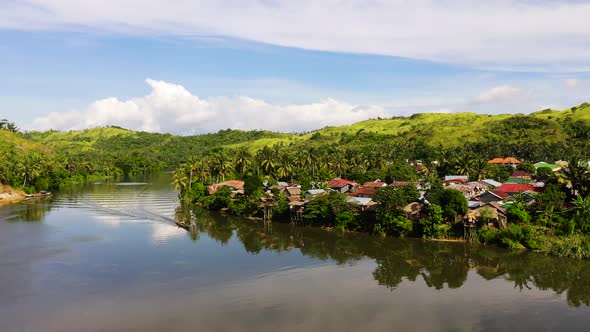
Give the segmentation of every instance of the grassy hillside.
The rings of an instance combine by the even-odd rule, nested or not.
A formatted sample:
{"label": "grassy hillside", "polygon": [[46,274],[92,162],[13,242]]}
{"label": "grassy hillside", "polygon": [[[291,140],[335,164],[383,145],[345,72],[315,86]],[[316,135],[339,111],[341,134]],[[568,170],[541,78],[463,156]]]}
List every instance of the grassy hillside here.
{"label": "grassy hillside", "polygon": [[0,145],[7,146],[13,146],[21,150],[27,151],[28,150],[33,150],[45,153],[46,154],[52,154],[52,150],[46,146],[38,142],[33,141],[22,137],[23,135],[4,130],[0,130]]}
{"label": "grassy hillside", "polygon": [[334,127],[328,127],[303,135],[293,134],[275,138],[267,138],[254,141],[230,145],[230,147],[246,147],[252,150],[258,150],[266,145],[283,144],[287,145],[308,140],[315,134],[320,134],[328,141],[337,141],[343,134],[354,135],[361,132],[405,137],[416,140],[424,140],[432,146],[458,147],[468,142],[476,143],[488,140],[504,141],[509,140],[533,140],[537,141],[546,138],[559,143],[565,139],[564,125],[568,122],[581,121],[590,125],[590,104],[585,103],[579,106],[560,111],[556,110],[545,110],[526,115],[519,114],[515,115],[511,114],[490,115],[471,113],[422,113],[407,117],[402,117],[387,119],[372,119],[349,125]]}
{"label": "grassy hillside", "polygon": [[517,114],[486,115],[473,113],[424,113],[406,117],[399,117],[388,119],[372,119],[345,126],[328,127],[304,134],[291,134],[262,131],[223,130],[216,133],[193,136],[180,136],[132,131],[116,127],[96,128],[79,131],[61,132],[54,131],[29,133],[27,137],[38,143],[22,141],[20,144],[40,147],[44,145],[57,151],[121,151],[139,149],[155,152],[168,151],[170,155],[167,162],[175,162],[187,154],[198,154],[205,150],[245,148],[253,152],[274,144],[292,145],[290,144],[318,145],[338,142],[343,135],[356,135],[360,133],[371,133],[391,137],[396,136],[414,140],[420,140],[431,146],[458,147],[468,143],[477,143],[485,141],[509,142],[518,144],[531,143],[541,144],[549,142],[556,143],[564,142],[567,136],[566,127],[577,120],[590,125],[590,105],[586,103],[579,106],[560,111],[552,110],[544,110],[527,115]]}

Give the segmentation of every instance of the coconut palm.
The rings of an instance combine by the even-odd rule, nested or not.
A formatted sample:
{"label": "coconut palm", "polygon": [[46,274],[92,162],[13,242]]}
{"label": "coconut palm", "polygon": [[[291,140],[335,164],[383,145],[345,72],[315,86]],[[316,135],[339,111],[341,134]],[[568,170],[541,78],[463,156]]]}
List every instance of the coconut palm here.
{"label": "coconut palm", "polygon": [[473,160],[472,165],[472,174],[473,180],[479,181],[480,180],[484,177],[486,168],[488,164],[489,163],[485,160],[480,158],[481,159],[477,159]]}
{"label": "coconut palm", "polygon": [[571,185],[572,193],[577,196],[587,196],[590,183],[590,174],[588,171],[587,162],[582,160],[576,155],[571,155],[568,161],[568,166],[564,170],[564,175],[567,180]]}
{"label": "coconut palm", "polygon": [[252,155],[245,148],[241,148],[237,153],[235,160],[235,165],[242,175],[245,174],[246,169],[251,165],[252,161]]}
{"label": "coconut palm", "polygon": [[186,175],[186,165],[181,165],[174,171],[173,176],[173,183],[175,187],[175,189],[179,191],[179,197],[183,196],[185,192],[185,189],[187,185],[188,178]]}

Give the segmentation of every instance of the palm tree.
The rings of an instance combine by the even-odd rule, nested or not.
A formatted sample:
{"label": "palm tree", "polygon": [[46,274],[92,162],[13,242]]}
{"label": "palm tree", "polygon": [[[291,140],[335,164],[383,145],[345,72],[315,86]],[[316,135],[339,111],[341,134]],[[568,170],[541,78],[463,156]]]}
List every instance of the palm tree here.
{"label": "palm tree", "polygon": [[571,185],[572,189],[572,193],[577,196],[584,196],[588,194],[588,187],[590,183],[590,175],[588,171],[587,162],[582,160],[576,155],[572,155],[568,160],[568,166],[564,170],[564,175]]}
{"label": "palm tree", "polygon": [[465,154],[459,156],[455,159],[456,171],[461,175],[465,175],[469,177],[470,173],[472,173],[473,157],[470,153],[463,153]]}
{"label": "palm tree", "polygon": [[38,154],[30,153],[25,155],[20,165],[20,173],[23,179],[23,187],[26,187],[27,181],[32,180],[41,174],[41,163],[40,165],[41,160]]}
{"label": "palm tree", "polygon": [[198,161],[196,158],[192,157],[190,157],[187,161],[187,168],[189,172],[188,189],[188,190],[190,193],[192,189],[193,175],[194,173],[198,167]]}
{"label": "palm tree", "polygon": [[486,167],[488,166],[488,162],[486,160],[482,159],[474,159],[472,163],[472,172],[473,180],[479,181],[480,180],[484,177]]}
{"label": "palm tree", "polygon": [[291,160],[287,154],[283,153],[279,157],[278,167],[276,171],[279,179],[284,179],[288,178],[291,173],[293,169]]}
{"label": "palm tree", "polygon": [[200,183],[209,183],[210,181],[210,170],[209,161],[205,159],[198,163],[197,167],[195,171],[196,172],[195,174]]}
{"label": "palm tree", "polygon": [[224,181],[226,176],[230,175],[232,171],[232,167],[231,162],[227,156],[220,154],[217,159],[217,164],[219,168],[219,174],[222,178],[222,181]]}
{"label": "palm tree", "polygon": [[173,176],[173,183],[175,187],[175,189],[179,191],[179,197],[183,196],[185,192],[185,187],[186,189],[188,179],[186,175],[186,165],[182,164],[184,165],[181,165],[174,171]]}
{"label": "palm tree", "polygon": [[336,154],[331,157],[330,165],[331,163],[332,167],[332,168],[337,175],[338,173],[338,177],[342,177],[342,174],[345,169],[345,161],[342,155],[338,154]]}
{"label": "palm tree", "polygon": [[237,153],[235,161],[235,165],[239,170],[242,175],[245,174],[245,170],[251,165],[252,161],[252,155],[245,148],[241,148]]}
{"label": "palm tree", "polygon": [[260,165],[261,165],[263,170],[266,174],[270,174],[274,172],[275,164],[275,156],[274,151],[269,148],[266,146],[261,150],[259,152]]}

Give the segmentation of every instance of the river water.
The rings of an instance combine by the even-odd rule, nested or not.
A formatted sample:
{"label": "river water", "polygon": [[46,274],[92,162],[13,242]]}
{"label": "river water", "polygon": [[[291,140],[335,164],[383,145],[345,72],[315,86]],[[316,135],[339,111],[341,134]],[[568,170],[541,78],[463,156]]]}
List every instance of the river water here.
{"label": "river water", "polygon": [[[361,234],[339,233],[278,223],[270,225],[179,206],[168,175],[163,174],[134,182],[91,184],[61,192],[48,199],[27,201],[0,209],[0,331],[404,331],[466,331],[481,330],[554,331],[588,331],[590,323],[590,262],[565,259],[458,243],[442,243],[377,237]],[[175,218],[196,219],[199,231],[190,233],[173,225]]]}

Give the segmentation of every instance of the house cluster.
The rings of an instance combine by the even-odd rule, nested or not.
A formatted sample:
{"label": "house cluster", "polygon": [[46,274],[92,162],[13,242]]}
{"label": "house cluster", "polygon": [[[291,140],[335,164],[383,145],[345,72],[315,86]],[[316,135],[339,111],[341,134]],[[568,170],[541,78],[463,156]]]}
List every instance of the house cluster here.
{"label": "house cluster", "polygon": [[[379,179],[361,184],[355,182],[350,180],[339,178],[335,178],[326,182],[325,185],[326,189],[313,189],[305,192],[305,200],[309,200],[315,196],[326,194],[330,191],[335,191],[347,195],[347,201],[357,205],[361,211],[375,209],[378,203],[372,200],[378,189],[388,186],[395,186],[414,185],[423,194],[422,188],[419,182],[394,182],[389,184],[384,181]],[[408,207],[408,211],[413,211],[412,208]]]}
{"label": "house cluster", "polygon": [[[481,219],[483,210],[489,210],[487,215],[489,222],[493,222],[500,227],[506,226],[506,207],[513,203],[513,196],[517,194],[521,194],[529,204],[533,203],[536,195],[544,190],[545,184],[544,179],[536,179],[533,175],[524,171],[516,170],[510,176],[508,180],[503,183],[488,179],[475,182],[467,182],[466,179],[462,179],[463,183],[452,182],[448,187],[456,189],[462,192],[468,201],[469,211],[464,217],[464,222],[469,223],[474,223]],[[558,161],[554,164],[550,164],[545,162],[539,162],[534,165],[536,169],[543,167],[549,168],[554,172],[559,172],[563,167],[567,166],[567,162],[562,161]],[[495,158],[489,161],[489,163],[500,165],[518,166],[521,162],[515,158],[511,157],[505,158]]]}
{"label": "house cluster", "polygon": [[[442,181],[445,188],[455,189],[461,192],[468,202],[469,212],[463,217],[465,223],[476,223],[484,214],[488,221],[502,227],[506,222],[506,207],[512,203],[512,197],[516,194],[522,194],[531,204],[536,195],[543,190],[545,184],[542,179],[537,179],[532,175],[524,171],[514,170],[508,180],[502,183],[491,179],[486,179],[478,181],[469,181],[468,176],[458,175],[447,175]],[[379,189],[388,186],[415,186],[421,194],[420,202],[415,202],[405,207],[406,217],[416,220],[420,218],[423,204],[429,204],[424,198],[425,190],[428,184],[423,185],[418,182],[397,181],[389,184],[380,179],[362,184],[342,178],[335,178],[323,183],[317,183],[313,185],[317,188],[303,192],[300,185],[280,181],[275,187],[287,199],[292,211],[302,212],[306,203],[318,195],[326,195],[332,190],[346,195],[348,201],[357,205],[361,211],[375,209],[378,204],[372,198]],[[244,182],[239,180],[230,180],[206,187],[210,195],[223,186],[231,187],[233,197],[244,193]],[[518,159],[511,157],[505,158],[493,158],[489,163],[500,165],[508,165],[515,167],[521,163]],[[568,164],[560,160],[552,164],[541,162],[535,164],[535,168],[546,167],[555,172],[559,171]],[[272,204],[275,200],[270,193],[263,200],[262,205]],[[488,210],[485,215],[482,210]]]}

